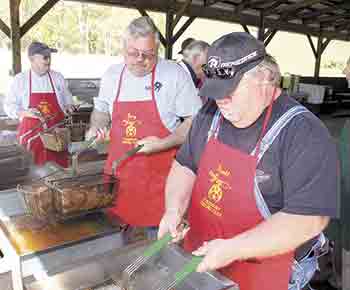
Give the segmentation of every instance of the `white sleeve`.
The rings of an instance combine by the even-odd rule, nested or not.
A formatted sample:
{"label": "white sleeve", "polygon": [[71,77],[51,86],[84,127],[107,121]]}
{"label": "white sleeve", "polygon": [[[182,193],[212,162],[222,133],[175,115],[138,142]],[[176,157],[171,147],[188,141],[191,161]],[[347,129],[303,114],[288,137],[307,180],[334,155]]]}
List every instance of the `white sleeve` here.
{"label": "white sleeve", "polygon": [[23,88],[22,88],[19,75],[16,75],[9,87],[8,92],[4,100],[4,110],[7,115],[12,119],[19,119],[18,112],[26,109],[24,107],[22,101],[24,96],[21,94],[21,90],[23,93]]}
{"label": "white sleeve", "polygon": [[114,101],[111,100],[111,96],[113,93],[113,82],[111,76],[111,71],[109,68],[102,77],[101,80],[99,92],[98,97],[94,97],[94,109],[101,112],[109,112],[109,108],[113,105],[110,103]]}
{"label": "white sleeve", "polygon": [[202,105],[202,102],[198,94],[198,92],[194,85],[192,80],[188,74],[183,70],[179,70],[176,86],[176,115],[179,117],[185,117],[194,116],[198,112]]}
{"label": "white sleeve", "polygon": [[73,103],[72,96],[72,95],[67,86],[63,75],[60,73],[56,72],[56,76],[57,86],[55,86],[59,88],[59,93],[60,103],[63,108],[61,109],[65,109],[66,106],[71,104]]}

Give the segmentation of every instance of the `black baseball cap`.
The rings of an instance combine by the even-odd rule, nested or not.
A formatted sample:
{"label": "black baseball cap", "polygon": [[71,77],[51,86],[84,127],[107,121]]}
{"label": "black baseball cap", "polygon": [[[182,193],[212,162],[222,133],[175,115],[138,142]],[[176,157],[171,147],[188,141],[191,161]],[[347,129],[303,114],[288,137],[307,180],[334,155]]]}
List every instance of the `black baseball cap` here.
{"label": "black baseball cap", "polygon": [[234,32],[221,37],[212,43],[208,50],[208,55],[207,62],[204,66],[203,69],[206,76],[202,87],[200,90],[199,95],[214,99],[221,99],[225,97],[237,87],[245,72],[247,72],[259,64],[263,60],[266,55],[265,47],[263,43],[248,33],[240,32]]}
{"label": "black baseball cap", "polygon": [[39,54],[45,56],[50,56],[51,53],[56,53],[57,51],[58,50],[54,48],[50,48],[47,44],[40,42],[35,41],[30,44],[28,48],[28,56],[32,56],[36,54]]}
{"label": "black baseball cap", "polygon": [[181,44],[181,50],[177,53],[179,54],[183,54],[183,52],[189,44],[193,42],[194,41],[196,40],[193,38],[188,38],[184,40]]}

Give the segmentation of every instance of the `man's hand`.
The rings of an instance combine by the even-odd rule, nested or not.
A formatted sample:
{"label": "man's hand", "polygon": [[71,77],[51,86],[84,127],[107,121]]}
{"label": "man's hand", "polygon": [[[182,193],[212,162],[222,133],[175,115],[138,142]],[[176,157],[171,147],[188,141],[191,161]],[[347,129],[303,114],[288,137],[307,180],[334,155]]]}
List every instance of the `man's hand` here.
{"label": "man's hand", "polygon": [[204,242],[202,246],[192,253],[193,255],[200,256],[204,256],[203,261],[198,265],[197,270],[198,272],[202,272],[214,270],[224,267],[232,263],[235,259],[232,253],[233,252],[232,247],[230,244],[231,240],[223,239],[216,239],[208,242]]}
{"label": "man's hand", "polygon": [[91,127],[87,132],[85,135],[86,140],[89,140],[93,138],[96,138],[95,142],[101,143],[105,141],[109,140],[110,134],[109,128],[106,127],[102,128],[95,128]]}
{"label": "man's hand", "polygon": [[144,145],[142,149],[139,152],[139,153],[150,154],[156,153],[161,151],[164,149],[163,146],[163,140],[160,138],[156,136],[149,136],[137,141],[139,142],[135,145],[139,145],[143,144]]}
{"label": "man's hand", "polygon": [[173,238],[172,242],[176,242],[183,239],[189,230],[189,227],[183,227],[180,225],[182,221],[182,218],[177,210],[173,209],[171,209],[166,211],[162,218],[159,226],[158,235],[158,239],[162,238],[165,234],[169,232]]}

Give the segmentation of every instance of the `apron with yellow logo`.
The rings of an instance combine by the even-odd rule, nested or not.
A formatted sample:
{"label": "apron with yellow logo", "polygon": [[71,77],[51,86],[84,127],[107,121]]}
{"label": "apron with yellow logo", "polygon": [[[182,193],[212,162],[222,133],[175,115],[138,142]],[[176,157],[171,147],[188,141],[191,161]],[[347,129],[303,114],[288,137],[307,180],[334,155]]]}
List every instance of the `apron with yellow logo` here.
{"label": "apron with yellow logo", "polygon": [[52,79],[50,74],[48,71],[48,75],[52,89],[52,92],[42,92],[32,93],[32,76],[30,70],[29,75],[29,108],[35,108],[39,110],[44,118],[47,120],[45,125],[44,124],[29,134],[29,131],[40,124],[40,119],[25,117],[21,122],[17,130],[19,142],[28,149],[27,150],[32,152],[35,164],[41,165],[48,161],[53,161],[61,166],[66,167],[68,166],[68,151],[58,152],[51,151],[45,149],[39,135],[43,130],[44,125],[48,128],[64,120],[64,114],[58,103]]}
{"label": "apron with yellow logo", "polygon": [[[247,154],[220,142],[217,137],[221,122],[223,117],[217,118],[217,123],[214,127],[214,136],[210,136],[200,161],[196,182],[194,186],[189,212],[189,221],[191,228],[185,239],[185,250],[193,251],[202,245],[204,241],[209,241],[215,239],[228,239],[255,227],[264,220],[258,208],[254,193],[254,180],[261,141],[266,129],[273,108],[271,103],[264,119],[262,131],[256,146],[255,155]],[[220,269],[220,272],[238,284],[241,290],[287,290],[293,261],[294,253],[290,252],[286,254],[252,261],[236,261],[224,268]]]}
{"label": "apron with yellow logo", "polygon": [[[137,154],[120,163],[116,173],[120,181],[115,207],[110,210],[111,214],[116,216],[129,225],[138,226],[158,226],[164,211],[164,198],[165,182],[175,154],[175,149],[149,155],[141,154]],[[171,133],[163,124],[158,111],[155,99],[155,67],[153,68],[152,73],[151,89],[152,99],[145,101],[118,101],[121,92],[123,77],[126,67],[124,66],[119,79],[116,100],[115,98],[112,117],[111,140],[108,156],[105,166],[105,173],[111,174],[111,168],[114,160],[120,157],[127,151],[135,147],[136,141],[148,136],[156,136],[162,139]]]}

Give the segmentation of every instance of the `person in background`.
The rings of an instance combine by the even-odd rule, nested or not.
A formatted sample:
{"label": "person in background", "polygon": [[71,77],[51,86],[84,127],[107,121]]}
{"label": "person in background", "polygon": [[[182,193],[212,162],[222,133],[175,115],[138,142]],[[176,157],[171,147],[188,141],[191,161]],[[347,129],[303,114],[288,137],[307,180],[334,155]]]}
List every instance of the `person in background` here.
{"label": "person in background", "polygon": [[195,86],[198,90],[200,88],[203,82],[205,76],[202,69],[202,65],[206,63],[209,44],[203,41],[194,40],[182,51],[183,59],[178,64],[190,75]]}
{"label": "person in background", "polygon": [[350,56],[347,61],[346,65],[343,70],[343,73],[346,77],[346,79],[348,83],[348,88],[350,88]]}
{"label": "person in background", "polygon": [[195,41],[195,39],[190,37],[191,38],[186,38],[181,44],[181,50],[177,53],[179,54],[183,54],[188,45],[194,41]]}
{"label": "person in background", "polygon": [[185,237],[184,245],[186,250],[203,257],[196,271],[218,270],[224,275],[238,284],[241,290],[302,290],[317,270],[317,258],[321,254],[326,241],[322,231],[327,225],[331,217],[338,216],[337,200],[338,180],[337,152],[335,144],[327,129],[319,119],[294,99],[283,94],[280,87],[280,70],[275,60],[267,54],[263,43],[246,33],[235,32],[223,36],[214,42],[208,50],[208,58],[204,71],[207,77],[199,93],[210,99],[199,112],[194,120],[186,141],[179,150],[168,177],[166,187],[165,212],[159,227],[159,238],[169,231],[175,239],[185,236],[178,226],[185,215],[188,219],[190,228]]}
{"label": "person in background", "polygon": [[[137,145],[143,145],[142,149],[136,155],[119,165],[116,173],[120,179],[120,183],[115,206],[110,213],[129,225],[136,227],[157,227],[164,210],[164,194],[165,180],[168,173],[177,148],[183,142],[192,122],[192,118],[201,107],[201,102],[189,76],[175,62],[162,59],[158,56],[159,48],[159,36],[153,21],[148,17],[141,17],[132,21],[127,28],[122,37],[124,62],[110,67],[103,76],[98,97],[94,99],[94,108],[91,118],[91,128],[87,134],[87,139],[96,136],[100,139],[109,134],[103,128],[108,126],[111,119],[110,142],[108,156],[105,166],[105,173],[110,174],[116,174],[112,170],[113,161]],[[153,229],[153,236],[156,237],[156,230]],[[152,231],[147,232],[152,236]]]}
{"label": "person in background", "polygon": [[4,102],[4,109],[7,115],[13,119],[19,119],[20,123],[18,130],[18,138],[20,143],[32,152],[35,164],[41,165],[48,161],[53,161],[64,167],[68,167],[68,156],[66,151],[62,152],[56,152],[45,149],[41,140],[39,134],[44,128],[48,128],[64,120],[65,113],[74,110],[72,103],[72,96],[65,84],[64,78],[62,74],[50,69],[51,63],[51,54],[58,51],[44,43],[35,41],[30,44],[28,48],[28,55],[30,63],[30,69],[20,73],[15,76]]}

